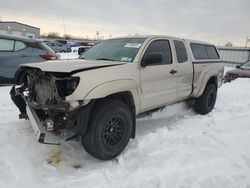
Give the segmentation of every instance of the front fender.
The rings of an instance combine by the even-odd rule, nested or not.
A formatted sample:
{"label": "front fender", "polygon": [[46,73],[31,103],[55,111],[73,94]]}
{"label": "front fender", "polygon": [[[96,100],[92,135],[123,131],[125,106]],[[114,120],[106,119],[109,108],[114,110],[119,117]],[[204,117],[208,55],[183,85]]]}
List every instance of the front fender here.
{"label": "front fender", "polygon": [[120,92],[125,91],[131,91],[133,95],[136,94],[137,94],[137,88],[138,84],[132,80],[129,80],[126,79],[122,80],[116,80],[103,83],[95,87],[87,93],[84,97],[84,99],[92,99],[103,98],[109,95]]}
{"label": "front fender", "polygon": [[84,96],[84,100],[88,100],[102,98],[109,96],[109,95],[121,92],[129,91],[132,94],[135,106],[136,112],[137,114],[140,107],[140,103],[139,94],[138,85],[135,81],[126,79],[121,79],[123,80],[116,80],[103,83],[95,87],[91,90]]}

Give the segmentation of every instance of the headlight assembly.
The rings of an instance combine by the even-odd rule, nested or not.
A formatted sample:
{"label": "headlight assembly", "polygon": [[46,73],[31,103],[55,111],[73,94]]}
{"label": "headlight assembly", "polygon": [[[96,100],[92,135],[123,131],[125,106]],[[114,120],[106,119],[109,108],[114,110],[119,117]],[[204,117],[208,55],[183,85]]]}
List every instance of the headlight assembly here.
{"label": "headlight assembly", "polygon": [[72,94],[74,92],[78,85],[80,80],[79,77],[66,77],[68,78],[64,78],[56,81],[57,88],[58,92],[61,97],[65,97]]}

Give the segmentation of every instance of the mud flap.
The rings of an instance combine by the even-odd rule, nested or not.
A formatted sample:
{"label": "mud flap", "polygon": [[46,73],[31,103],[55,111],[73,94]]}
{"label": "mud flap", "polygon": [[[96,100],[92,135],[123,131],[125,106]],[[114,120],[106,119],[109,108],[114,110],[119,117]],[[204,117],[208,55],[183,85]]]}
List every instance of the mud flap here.
{"label": "mud flap", "polygon": [[16,95],[15,86],[15,85],[13,85],[10,91],[11,98],[13,102],[18,108],[21,114],[26,114],[26,104],[24,100],[21,95]]}
{"label": "mud flap", "polygon": [[77,137],[82,136],[86,133],[88,127],[89,121],[90,116],[92,108],[94,104],[94,101],[91,101],[90,103],[83,107],[81,109],[78,115],[76,131],[76,135]]}

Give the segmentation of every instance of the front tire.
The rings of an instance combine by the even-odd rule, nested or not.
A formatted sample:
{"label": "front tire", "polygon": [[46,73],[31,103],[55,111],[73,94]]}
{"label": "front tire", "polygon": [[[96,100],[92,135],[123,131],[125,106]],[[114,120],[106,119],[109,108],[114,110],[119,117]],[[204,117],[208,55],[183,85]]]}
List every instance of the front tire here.
{"label": "front tire", "polygon": [[208,84],[205,89],[203,93],[199,98],[195,99],[195,105],[194,107],[196,112],[202,115],[204,115],[210,112],[214,107],[216,101],[217,95],[217,87],[213,84]]}
{"label": "front tire", "polygon": [[118,156],[124,149],[127,145],[130,139],[132,130],[133,121],[133,117],[130,110],[128,106],[122,102],[117,100],[112,100],[108,99],[100,102],[94,106],[90,119],[90,123],[87,131],[85,135],[83,136],[82,141],[83,146],[88,153],[93,156],[101,160],[109,160],[114,158]]}

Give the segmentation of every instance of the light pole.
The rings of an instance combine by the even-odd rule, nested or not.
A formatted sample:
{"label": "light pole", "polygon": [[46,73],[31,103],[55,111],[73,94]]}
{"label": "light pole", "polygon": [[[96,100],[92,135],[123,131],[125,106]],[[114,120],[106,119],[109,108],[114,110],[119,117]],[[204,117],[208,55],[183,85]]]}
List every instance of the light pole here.
{"label": "light pole", "polygon": [[247,35],[246,39],[245,48],[247,47],[248,42],[250,42],[250,37],[249,39]]}
{"label": "light pole", "polygon": [[99,40],[99,31],[96,31],[97,40]]}

